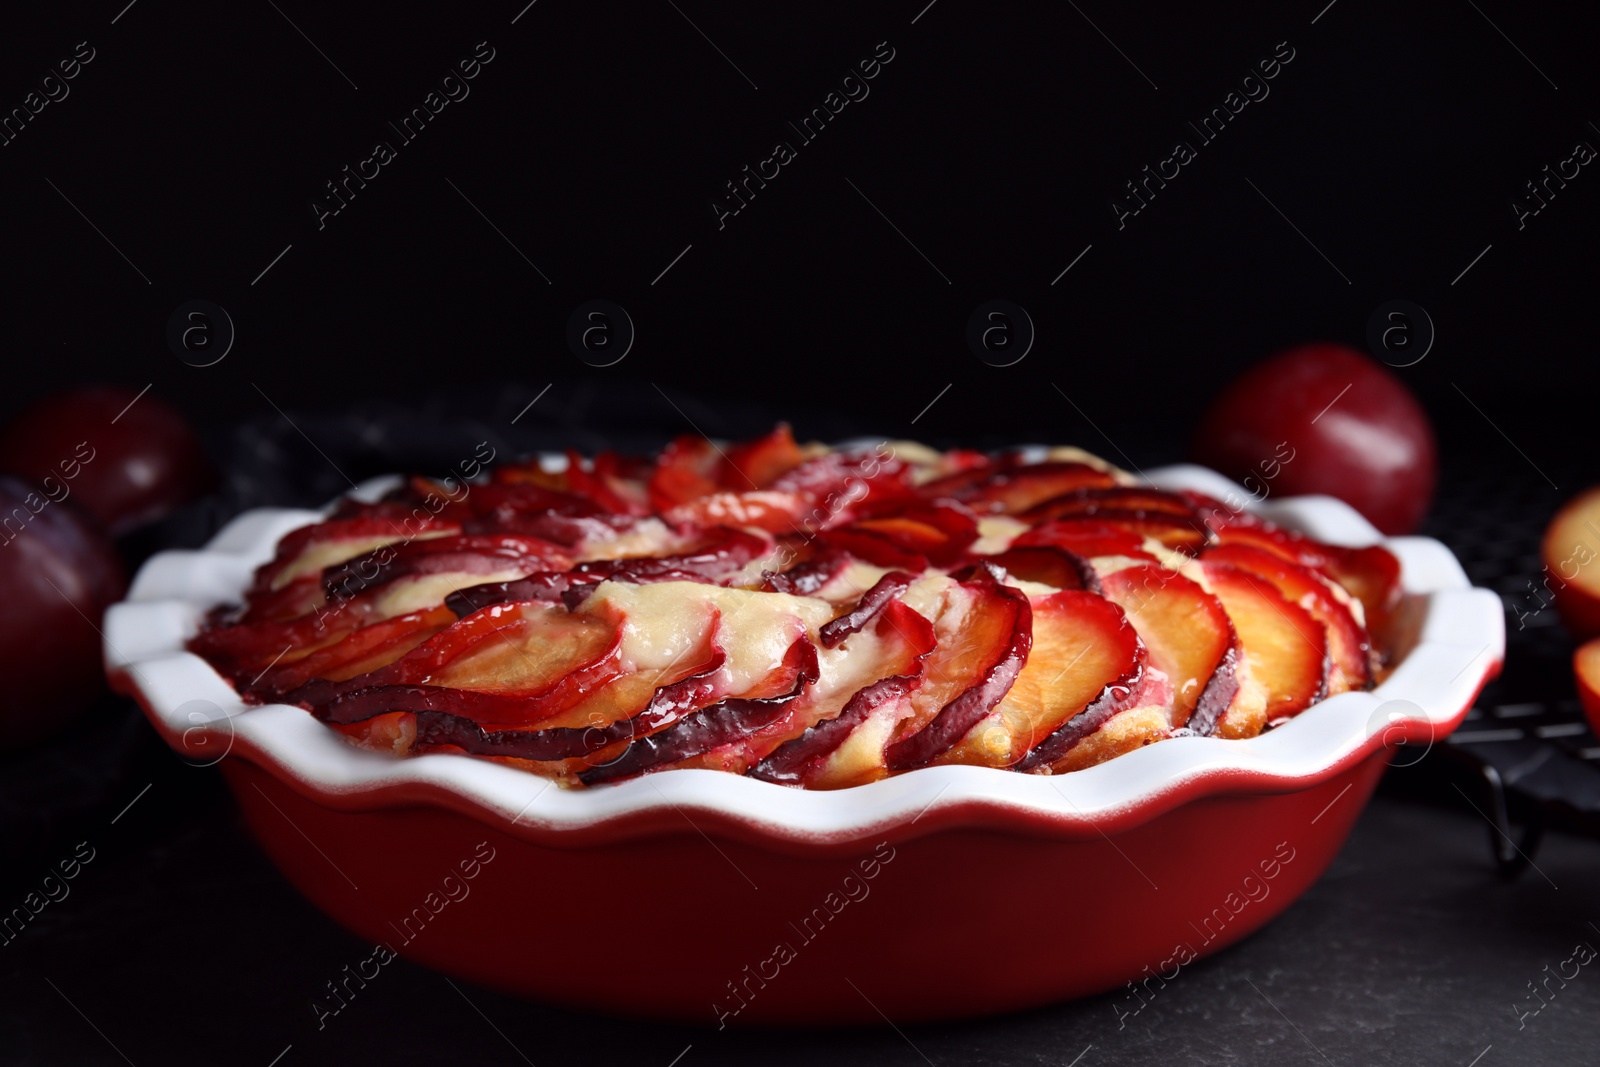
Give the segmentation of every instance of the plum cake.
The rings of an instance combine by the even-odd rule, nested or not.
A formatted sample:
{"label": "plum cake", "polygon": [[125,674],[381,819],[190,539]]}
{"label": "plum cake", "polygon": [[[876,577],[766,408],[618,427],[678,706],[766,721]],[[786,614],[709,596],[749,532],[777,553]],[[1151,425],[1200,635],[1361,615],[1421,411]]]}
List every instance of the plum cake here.
{"label": "plum cake", "polygon": [[289,532],[255,574],[242,602],[216,609],[191,644],[252,703],[296,704],[356,744],[401,756],[444,751],[500,760],[574,788],[675,768],[709,768],[800,788],[841,788],[936,764],[970,764],[1033,774],[1069,773],[1173,736],[1253,737],[1333,694],[1371,687],[1386,668],[1383,635],[1400,599],[1399,563],[1385,548],[1329,546],[1257,518],[1236,501],[1155,489],[1087,452],[1064,447],[988,454],[901,442],[842,448],[797,443],[787,427],[733,446],[684,436],[651,457],[567,454],[443,478],[411,477],[373,503],[345,498],[319,522]]}

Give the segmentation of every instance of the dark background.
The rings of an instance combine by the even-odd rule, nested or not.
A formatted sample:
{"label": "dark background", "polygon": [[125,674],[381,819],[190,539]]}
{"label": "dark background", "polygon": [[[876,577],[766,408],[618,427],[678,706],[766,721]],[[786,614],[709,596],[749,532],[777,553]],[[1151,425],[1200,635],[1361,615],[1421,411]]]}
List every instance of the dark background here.
{"label": "dark background", "polygon": [[[1,416],[48,387],[107,377],[169,398],[207,427],[271,410],[258,389],[289,411],[420,394],[464,383],[649,382],[714,398],[732,427],[740,403],[832,405],[879,432],[902,433],[947,383],[955,386],[915,426],[931,439],[1001,435],[1105,445],[1048,383],[1054,382],[1139,461],[1139,439],[1155,421],[1182,441],[1208,396],[1236,372],[1287,344],[1322,338],[1362,345],[1370,312],[1397,297],[1426,307],[1439,336],[1429,357],[1403,374],[1435,415],[1447,446],[1495,433],[1450,384],[1454,383],[1535,460],[1548,462],[1588,400],[1589,249],[1600,204],[1585,171],[1520,232],[1510,204],[1524,184],[1595,133],[1592,17],[1579,8],[1339,1],[1312,25],[1322,5],[1217,4],[1134,8],[939,3],[857,4],[775,6],[537,3],[512,24],[523,3],[279,8],[141,0],[118,19],[116,1],[11,11],[0,47],[0,106],[17,107],[38,78],[85,39],[97,56],[0,156],[9,268],[0,303],[11,351]],[[896,51],[870,88],[720,232],[709,201],[778,140],[881,40]],[[963,340],[968,313],[995,296],[1027,307],[1039,338],[1025,361],[1003,369],[979,363]],[[639,339],[622,363],[597,371],[574,358],[563,341],[568,314],[591,297],[626,307]],[[168,315],[197,297],[225,307],[238,330],[232,352],[212,368],[187,367],[165,345]],[[1201,148],[1189,128],[1284,40],[1296,57],[1215,141]],[[408,146],[387,130],[482,40],[495,60]],[[1109,202],[1185,137],[1200,155],[1120,232]],[[399,155],[320,231],[309,202],[383,137]]]}
{"label": "dark background", "polygon": [[[1208,398],[1245,367],[1288,345],[1323,338],[1362,347],[1373,309],[1397,298],[1425,307],[1438,334],[1426,359],[1396,372],[1428,408],[1440,436],[1443,499],[1426,531],[1499,564],[1472,574],[1512,599],[1538,566],[1533,537],[1553,508],[1596,475],[1583,433],[1593,426],[1592,245],[1600,196],[1589,166],[1520,231],[1511,201],[1581,140],[1600,146],[1589,9],[1506,3],[1155,6],[936,3],[771,5],[534,3],[352,6],[111,0],[8,11],[0,41],[0,114],[85,40],[96,56],[0,155],[4,420],[46,392],[95,380],[151,388],[194,420],[229,479],[208,515],[158,532],[181,541],[237,505],[325,500],[352,476],[453,462],[484,437],[503,449],[657,443],[675,433],[748,434],[786,416],[802,437],[874,433],[967,443],[1066,441],[1145,465],[1178,460]],[[1592,974],[1522,1030],[1511,1005],[1599,919],[1594,842],[1556,833],[1517,881],[1494,873],[1482,819],[1422,769],[1396,769],[1331,873],[1272,928],[1190,971],[1171,997],[1119,1032],[1111,996],[1001,1020],[873,1033],[750,1036],[611,1022],[470,992],[501,1038],[435,974],[407,965],[320,1035],[305,1003],[326,977],[367,951],[298,899],[247,840],[214,773],[182,767],[122,705],[93,717],[71,745],[6,763],[0,808],[30,848],[0,882],[22,893],[35,857],[90,826],[106,855],[0,959],[0,1062],[244,1062],[392,1062],[593,1060],[691,1067],[710,1062],[1057,1063],[1186,1063],[1584,1063],[1600,1035]],[[993,368],[967,348],[967,316],[991,297],[1025,306],[1038,338],[1022,363]],[[593,297],[625,307],[638,338],[621,363],[596,369],[568,350],[567,317]],[[195,368],[168,347],[168,317],[195,298],[223,306],[237,331],[225,359]],[[1515,632],[1505,700],[1571,701],[1559,635],[1533,648]],[[883,40],[896,55],[815,142],[801,147],[790,128]],[[388,130],[483,40],[496,57],[411,145]],[[1282,42],[1295,56],[1212,144],[1188,130]],[[720,231],[710,201],[782,138],[799,156]],[[398,156],[320,231],[310,201],[384,138]],[[1184,138],[1199,155],[1120,231],[1109,203]],[[110,835],[104,825],[148,781],[156,784]],[[87,800],[64,824],[44,819],[71,793]],[[212,921],[221,910],[257,917],[240,929]],[[1068,949],[1072,918],[1040,936]]]}

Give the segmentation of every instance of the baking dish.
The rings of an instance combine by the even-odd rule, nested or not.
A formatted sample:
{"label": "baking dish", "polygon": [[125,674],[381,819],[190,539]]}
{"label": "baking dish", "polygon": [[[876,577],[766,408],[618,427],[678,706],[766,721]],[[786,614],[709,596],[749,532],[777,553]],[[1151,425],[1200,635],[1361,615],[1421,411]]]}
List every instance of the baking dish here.
{"label": "baking dish", "polygon": [[[355,748],[298,707],[247,707],[214,668],[183,648],[211,607],[237,599],[283,533],[320,518],[321,512],[267,508],[240,515],[202,550],[154,556],[106,619],[106,664],[115,687],[136,697],[161,735],[186,758],[220,766],[262,846],[301,893],[357,935],[454,976],[552,1003],[614,1013],[724,1025],[896,1023],[1007,1011],[1151,979],[1239,939],[1281,913],[1332,861],[1398,744],[1431,745],[1455,727],[1504,657],[1503,609],[1494,593],[1472,588],[1449,550],[1430,538],[1383,538],[1354,510],[1332,498],[1304,497],[1260,504],[1261,516],[1333,544],[1384,543],[1401,561],[1409,625],[1394,672],[1373,691],[1339,694],[1256,739],[1172,738],[1085,770],[1052,777],[965,766],[930,767],[848,790],[806,792],[716,771],[675,770],[574,792],[508,766],[443,752],[402,760]],[[1250,494],[1214,472],[1182,465],[1149,472],[1151,484],[1232,499]]]}

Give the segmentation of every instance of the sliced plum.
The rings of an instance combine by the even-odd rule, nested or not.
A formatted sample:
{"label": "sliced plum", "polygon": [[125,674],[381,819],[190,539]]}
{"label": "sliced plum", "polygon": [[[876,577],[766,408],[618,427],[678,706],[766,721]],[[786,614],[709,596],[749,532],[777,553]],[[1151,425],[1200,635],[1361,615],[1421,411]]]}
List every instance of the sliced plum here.
{"label": "sliced plum", "polygon": [[356,518],[325,521],[298,528],[285,535],[279,542],[273,559],[257,570],[250,592],[252,596],[278,590],[298,579],[320,575],[326,569],[386,545],[408,540],[415,541],[458,534],[462,531],[458,524],[427,518],[405,522],[386,517],[363,516]]}
{"label": "sliced plum", "polygon": [[1084,463],[1065,461],[1047,461],[1033,464],[998,463],[985,472],[961,472],[926,484],[919,489],[919,494],[930,500],[954,499],[981,513],[1020,514],[1047,500],[1082,489],[1111,487],[1116,484],[1115,476],[1104,470]]}
{"label": "sliced plum", "polygon": [[938,645],[931,622],[898,598],[887,604],[869,629],[857,632],[843,646],[844,659],[831,664],[828,680],[833,689],[802,707],[781,734],[768,739],[756,738],[753,758],[745,764],[746,773],[772,781],[815,788],[840,788],[879,779],[888,774],[883,752],[897,725],[913,712],[909,696],[923,683],[925,658]]}
{"label": "sliced plum", "polygon": [[813,595],[851,565],[850,556],[843,550],[824,546],[810,552],[808,557],[781,571],[768,571],[763,573],[763,590],[805,596]]}
{"label": "sliced plum", "polygon": [[1152,537],[1169,548],[1193,554],[1208,541],[1209,530],[1194,507],[1180,495],[1150,488],[1121,486],[1109,488],[1078,490],[1040,503],[1022,515],[1023,520],[1036,524],[1055,521],[1092,520],[1123,529],[1141,538]]}
{"label": "sliced plum", "polygon": [[1327,691],[1330,696],[1346,691],[1369,689],[1373,682],[1371,665],[1372,647],[1367,631],[1355,618],[1347,602],[1341,601],[1333,591],[1337,587],[1329,579],[1276,553],[1247,544],[1231,543],[1208,548],[1202,555],[1203,560],[1232,565],[1267,579],[1290,601],[1302,607],[1326,628],[1330,666]]}
{"label": "sliced plum", "polygon": [[247,680],[241,679],[243,693],[250,699],[265,701],[316,680],[340,681],[374,671],[395,661],[454,622],[456,617],[446,607],[438,606],[397,616],[355,629],[339,640],[301,657],[269,666]]}
{"label": "sliced plum", "polygon": [[620,671],[621,623],[595,614],[571,612],[535,601],[490,607],[459,620],[387,666],[340,681],[312,681],[285,695],[286,701],[317,708],[345,694],[372,687],[429,685],[492,693],[511,698],[541,698],[533,707],[541,717],[562,710]]}
{"label": "sliced plum", "polygon": [[821,677],[816,646],[804,635],[792,644],[775,676],[793,678],[791,688],[780,694],[731,698],[687,714],[665,729],[633,741],[617,759],[582,772],[578,777],[586,785],[614,781],[653,771],[746,736],[781,716],[792,702],[802,698],[807,689]]}
{"label": "sliced plum", "polygon": [[851,507],[867,500],[878,502],[909,497],[911,468],[904,460],[876,449],[860,449],[845,451],[833,451],[808,459],[776,478],[768,487],[775,490],[799,492],[811,498],[822,510],[820,529],[833,521],[847,521]]}
{"label": "sliced plum", "polygon": [[977,569],[970,580],[960,581],[950,595],[960,600],[959,605],[942,613],[935,624],[940,644],[929,656],[926,666],[927,679],[912,699],[918,710],[885,750],[885,764],[894,771],[927,764],[953,746],[1006,695],[1027,661],[1032,643],[1031,610],[1028,598],[1014,587],[1003,585],[988,571]]}
{"label": "sliced plum", "polygon": [[484,575],[513,569],[529,573],[541,570],[564,570],[575,562],[560,547],[540,539],[510,534],[462,534],[408,542],[400,545],[385,545],[323,570],[321,579],[327,596],[348,597],[407,577],[445,574]]}
{"label": "sliced plum", "polygon": [[999,566],[1009,575],[1017,579],[1052,586],[1058,589],[1099,591],[1100,578],[1086,559],[1071,550],[1052,545],[1015,546],[986,558]]}
{"label": "sliced plum", "polygon": [[1325,695],[1329,668],[1326,628],[1305,608],[1286,599],[1269,580],[1226,563],[1201,562],[1206,582],[1225,608],[1237,634],[1251,680],[1266,692],[1265,716],[1268,723],[1291,717]]}
{"label": "sliced plum", "polygon": [[898,598],[915,579],[914,575],[901,571],[891,571],[883,576],[863,594],[853,609],[822,626],[819,631],[820,642],[824,648],[833,649],[847,637],[860,630],[881,612],[888,603]]}
{"label": "sliced plum", "polygon": [[1323,544],[1296,532],[1282,528],[1248,513],[1216,505],[1206,515],[1219,543],[1247,545],[1265,550],[1318,572],[1338,583],[1363,604],[1364,623],[1370,632],[1379,633],[1384,630],[1401,597],[1401,569],[1398,559],[1380,544],[1355,548]]}
{"label": "sliced plum", "polygon": [[714,445],[706,437],[683,435],[673,440],[659,453],[648,487],[649,501],[656,510],[663,512],[710,494],[718,489],[718,476],[721,457]]}
{"label": "sliced plum", "polygon": [[948,756],[948,760],[1028,770],[1050,764],[1121,708],[1128,706],[1138,687],[1146,653],[1140,639],[1119,608],[1098,594],[1069,590],[1035,599],[1032,604],[1032,648],[1027,661],[993,715],[978,717]]}
{"label": "sliced plum", "polygon": [[1105,556],[1122,556],[1155,560],[1154,556],[1143,549],[1143,537],[1122,527],[1091,519],[1072,519],[1063,521],[1045,521],[1022,533],[1012,540],[1010,547],[1015,548],[1050,546],[1062,548],[1086,559]]}
{"label": "sliced plum", "polygon": [[798,736],[786,742],[745,773],[749,776],[781,784],[804,785],[805,772],[808,767],[839,749],[853,733],[875,714],[904,700],[921,678],[915,673],[886,676],[854,692],[837,715],[814,724]]}
{"label": "sliced plum", "polygon": [[766,488],[804,462],[806,457],[795,441],[788,423],[780,423],[773,431],[761,437],[731,446],[725,450],[725,462],[720,472],[720,480],[723,487],[737,491]]}
{"label": "sliced plum", "polygon": [[[449,744],[477,754],[511,757],[545,762],[591,759],[608,748],[671,724],[688,711],[706,705],[716,690],[715,677],[726,657],[712,645],[706,658],[626,678],[634,689],[656,682],[644,707],[626,717],[593,720],[589,725],[547,727],[536,729],[514,728],[520,724],[542,721],[526,700],[495,694],[417,686],[400,686],[356,691],[333,702],[321,713],[327,721],[344,724],[396,711],[417,715],[417,743],[426,748]],[[582,715],[582,705],[565,713]]]}
{"label": "sliced plum", "polygon": [[1235,674],[1236,656],[1232,654],[1237,640],[1230,618],[1221,601],[1194,581],[1156,564],[1135,565],[1109,574],[1102,581],[1104,595],[1121,608],[1147,647],[1150,665],[1164,674],[1171,685],[1170,725],[1207,733],[1232,699],[1238,684]]}
{"label": "sliced plum", "polygon": [[946,566],[957,561],[978,536],[976,520],[968,511],[947,505],[935,505],[902,511],[894,515],[864,518],[848,525],[829,530],[818,537],[822,543],[848,552],[860,559],[878,566],[920,571],[929,565]]}

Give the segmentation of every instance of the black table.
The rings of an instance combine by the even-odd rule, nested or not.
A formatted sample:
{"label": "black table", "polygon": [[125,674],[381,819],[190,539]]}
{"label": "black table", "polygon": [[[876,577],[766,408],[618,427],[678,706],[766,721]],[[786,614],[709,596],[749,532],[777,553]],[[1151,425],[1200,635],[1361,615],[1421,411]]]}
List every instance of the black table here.
{"label": "black table", "polygon": [[[22,1064],[219,1062],[291,1066],[304,1063],[600,1062],[691,1067],[716,1063],[1033,1064],[1482,1064],[1592,1064],[1600,1031],[1600,970],[1585,966],[1541,1007],[1528,988],[1562,968],[1577,943],[1600,944],[1600,870],[1594,842],[1556,832],[1546,838],[1533,867],[1509,882],[1497,874],[1484,848],[1485,823],[1474,813],[1397,798],[1393,785],[1379,793],[1329,872],[1280,919],[1243,943],[1187,968],[1135,1015],[1125,992],[998,1018],[936,1026],[807,1032],[718,1031],[601,1018],[542,1007],[446,980],[434,972],[397,960],[320,1030],[310,1002],[326,981],[370,951],[300,898],[250,842],[213,770],[193,769],[153,753],[152,787],[117,822],[81,830],[96,852],[59,902],[51,903],[0,955],[0,1059]],[[1064,918],[1058,932],[1040,932],[1039,950],[1072,951],[1072,920]],[[1396,767],[1391,781],[1416,772]]]}

